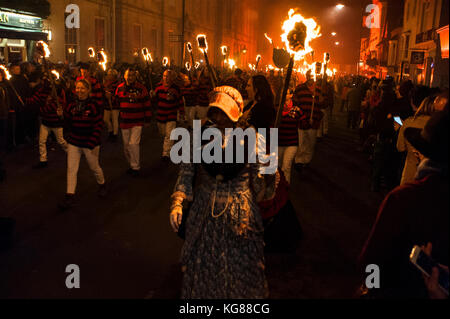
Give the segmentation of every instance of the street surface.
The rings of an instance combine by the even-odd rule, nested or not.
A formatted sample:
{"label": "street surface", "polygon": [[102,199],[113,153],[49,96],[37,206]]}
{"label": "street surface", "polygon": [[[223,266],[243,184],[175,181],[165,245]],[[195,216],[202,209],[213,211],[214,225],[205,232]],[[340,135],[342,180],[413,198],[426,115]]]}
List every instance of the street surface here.
{"label": "street surface", "polygon": [[[109,194],[106,199],[98,199],[95,179],[83,156],[78,176],[76,207],[61,214],[56,205],[64,196],[66,184],[66,163],[65,154],[56,143],[49,144],[49,167],[41,170],[34,170],[30,167],[38,161],[38,148],[27,146],[14,151],[6,157],[7,180],[0,184],[0,217],[13,217],[17,222],[13,247],[5,252],[0,252],[0,298],[156,298],[161,299],[178,298],[181,281],[178,259],[182,242],[171,229],[169,223],[169,200],[177,175],[176,165],[161,163],[160,158],[162,144],[154,124],[144,131],[142,147],[142,175],[137,179],[126,174],[127,166],[122,150],[121,141],[115,144],[105,140],[101,147],[100,162],[108,182]],[[266,268],[271,297],[275,299],[350,298],[357,278],[355,262],[375,218],[382,196],[371,192],[369,183],[370,167],[367,156],[357,151],[358,132],[346,129],[344,115],[338,112],[330,125],[330,134],[318,143],[312,165],[300,175],[294,171],[292,179],[291,197],[304,232],[300,246],[295,254],[266,254]],[[65,267],[73,263],[80,267],[81,289],[67,289]]]}

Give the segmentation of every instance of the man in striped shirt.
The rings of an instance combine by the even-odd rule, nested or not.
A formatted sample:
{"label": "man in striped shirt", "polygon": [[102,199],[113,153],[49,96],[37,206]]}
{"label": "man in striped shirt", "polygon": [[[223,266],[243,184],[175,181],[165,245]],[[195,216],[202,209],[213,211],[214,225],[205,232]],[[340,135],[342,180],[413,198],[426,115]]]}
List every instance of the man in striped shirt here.
{"label": "man in striped shirt", "polygon": [[[295,168],[300,171],[302,167],[307,166],[312,160],[317,137],[317,132],[320,126],[323,115],[321,108],[323,101],[320,89],[320,82],[315,83],[311,76],[310,71],[307,75],[307,81],[296,88],[293,97],[293,104],[301,109],[304,115],[304,116],[299,123],[299,147],[295,159]],[[314,99],[314,110],[313,107],[313,97]]]}
{"label": "man in striped shirt", "polygon": [[84,79],[88,80],[91,85],[91,91],[90,96],[96,103],[100,108],[102,111],[104,107],[104,101],[105,101],[103,85],[94,77],[92,76],[90,71],[89,68],[89,64],[85,63],[81,63],[80,68],[80,70],[81,76],[76,79],[76,81],[78,81],[82,79]]}
{"label": "man in striped shirt", "polygon": [[47,149],[46,145],[49,134],[53,132],[57,141],[65,152],[67,152],[67,143],[63,136],[63,128],[64,124],[62,111],[66,108],[66,101],[65,92],[60,86],[56,89],[59,101],[60,108],[58,111],[58,105],[51,95],[51,88],[50,83],[46,78],[35,90],[33,96],[27,99],[27,105],[35,105],[39,107],[39,112],[41,119],[41,123],[39,135],[39,146],[40,160],[38,164],[33,166],[33,168],[38,169],[47,167]]}
{"label": "man in striped shirt", "polygon": [[171,70],[166,70],[163,75],[163,80],[162,85],[158,87],[155,91],[157,102],[157,117],[158,127],[160,134],[164,139],[163,146],[162,159],[165,163],[170,161],[169,154],[174,141],[169,140],[172,130],[176,128],[176,123],[178,111],[184,112],[180,90],[175,84],[176,73]]}
{"label": "man in striped shirt", "polygon": [[127,173],[135,177],[139,175],[140,169],[140,144],[142,133],[142,129],[150,122],[151,116],[150,101],[147,89],[137,81],[137,77],[136,70],[130,68],[124,73],[125,82],[118,86],[115,94],[119,102],[120,114],[120,125],[124,146],[124,153],[130,167]]}

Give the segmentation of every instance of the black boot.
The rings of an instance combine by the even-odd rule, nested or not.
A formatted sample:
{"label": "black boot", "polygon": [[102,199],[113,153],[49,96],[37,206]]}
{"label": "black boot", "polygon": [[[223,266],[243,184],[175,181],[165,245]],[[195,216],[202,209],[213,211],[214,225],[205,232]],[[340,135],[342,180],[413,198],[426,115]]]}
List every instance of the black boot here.
{"label": "black boot", "polygon": [[106,183],[100,185],[99,184],[98,195],[100,198],[104,198],[106,197],[108,193],[107,190]]}
{"label": "black boot", "polygon": [[73,194],[66,194],[62,202],[59,203],[58,206],[61,211],[65,211],[73,207],[75,199],[75,195]]}

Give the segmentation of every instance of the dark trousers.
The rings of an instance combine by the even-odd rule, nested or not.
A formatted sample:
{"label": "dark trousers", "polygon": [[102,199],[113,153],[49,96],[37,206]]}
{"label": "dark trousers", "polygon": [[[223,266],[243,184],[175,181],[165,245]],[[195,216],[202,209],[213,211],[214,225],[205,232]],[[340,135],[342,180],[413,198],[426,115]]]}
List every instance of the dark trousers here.
{"label": "dark trousers", "polygon": [[357,111],[348,111],[347,126],[347,128],[355,129],[358,128],[359,114],[359,112]]}

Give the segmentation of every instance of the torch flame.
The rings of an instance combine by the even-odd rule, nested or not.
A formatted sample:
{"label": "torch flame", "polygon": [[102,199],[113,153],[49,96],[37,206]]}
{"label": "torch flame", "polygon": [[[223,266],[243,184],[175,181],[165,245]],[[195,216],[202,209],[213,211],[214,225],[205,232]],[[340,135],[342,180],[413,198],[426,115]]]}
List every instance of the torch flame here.
{"label": "torch flame", "polygon": [[200,63],[197,61],[195,64],[195,68],[198,69],[200,67]]}
{"label": "torch flame", "polygon": [[222,55],[226,56],[227,54],[227,46],[223,46],[221,47]]}
{"label": "torch flame", "polygon": [[199,46],[200,51],[203,52],[207,52],[208,50],[208,45],[206,37],[207,36],[203,34],[199,34],[198,36],[197,34],[197,41],[199,44],[199,40],[200,38],[204,38],[204,39],[206,46],[206,48],[200,48]]}
{"label": "torch flame", "polygon": [[189,71],[191,70],[191,65],[188,61],[187,63],[186,61],[185,66],[188,72]]}
{"label": "torch flame", "polygon": [[[321,36],[320,31],[320,26],[318,26],[315,20],[311,18],[306,20],[300,13],[295,13],[294,9],[289,10],[289,20],[284,21],[282,29],[285,33],[281,36],[282,40],[285,44],[287,52],[294,55],[294,60],[297,61],[301,60],[305,55],[313,51],[310,45],[310,43],[312,40]],[[297,23],[303,23],[306,28],[305,42],[303,47],[299,48],[295,51],[295,48],[292,48],[288,39],[289,34],[296,29]]]}
{"label": "torch flame", "polygon": [[256,60],[257,62],[261,60],[262,59],[261,55],[257,55]]}
{"label": "torch flame", "polygon": [[88,49],[89,57],[94,58],[95,56],[95,52],[94,48],[90,47]]}
{"label": "torch flame", "polygon": [[101,54],[103,61],[104,62],[99,62],[99,66],[100,64],[105,72],[106,70],[106,66],[107,62],[108,62],[106,53],[102,50],[98,52],[100,53],[98,54]]}
{"label": "torch flame", "polygon": [[55,71],[57,70],[52,70],[51,73],[55,75],[57,80],[59,80],[60,76],[59,72]]}
{"label": "torch flame", "polygon": [[38,45],[42,45],[42,46],[44,50],[44,57],[47,58],[50,56],[50,51],[48,46],[45,42],[41,40],[42,41],[38,41]]}
{"label": "torch flame", "polygon": [[147,48],[143,48],[141,51],[145,61],[148,61],[153,62],[153,58],[152,58],[151,54]]}
{"label": "torch flame", "polygon": [[187,49],[189,53],[192,52],[192,44],[190,42],[187,42],[186,46],[187,44]]}
{"label": "torch flame", "polygon": [[236,62],[232,59],[228,59],[227,61],[227,65],[228,64],[230,69],[233,70],[235,68],[236,64]]}
{"label": "torch flame", "polygon": [[11,76],[8,70],[4,65],[0,65],[0,68],[3,69],[6,75],[6,79],[8,80],[12,77]]}
{"label": "torch flame", "polygon": [[266,32],[264,35],[266,38],[267,40],[268,38],[268,40],[272,45],[273,43],[273,41],[267,34]]}
{"label": "torch flame", "polygon": [[163,63],[162,61],[164,67],[166,67],[169,63],[169,58],[168,57],[164,57],[163,59]]}

